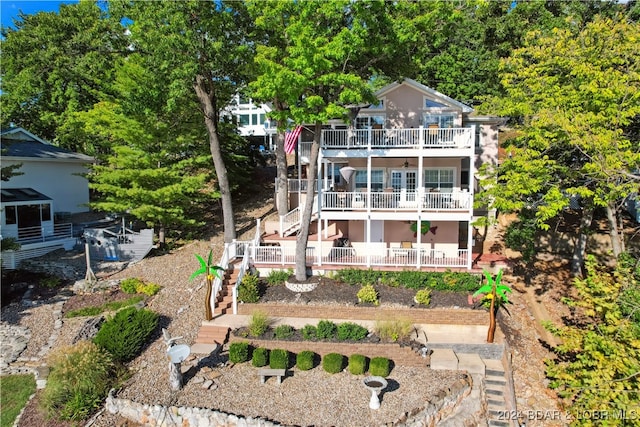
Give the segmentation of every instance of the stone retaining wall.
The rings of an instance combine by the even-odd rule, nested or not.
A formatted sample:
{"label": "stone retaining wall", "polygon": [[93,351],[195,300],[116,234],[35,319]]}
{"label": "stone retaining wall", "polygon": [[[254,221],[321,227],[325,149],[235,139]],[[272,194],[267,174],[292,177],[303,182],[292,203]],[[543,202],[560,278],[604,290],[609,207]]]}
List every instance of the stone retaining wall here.
{"label": "stone retaining wall", "polygon": [[[113,396],[113,389],[106,400],[106,408],[110,413],[119,415],[129,420],[146,425],[155,425],[167,427],[208,427],[231,426],[260,427],[270,427],[281,426],[281,424],[259,418],[245,418],[236,415],[203,408],[182,407],[141,404],[127,399],[119,399]],[[472,379],[468,376],[455,382],[448,388],[439,392],[425,403],[423,407],[405,414],[393,423],[387,424],[399,427],[420,426],[432,426],[454,411],[463,399],[471,393]],[[473,425],[473,420],[459,420],[461,425]]]}
{"label": "stone retaining wall", "polygon": [[482,310],[444,308],[438,309],[367,307],[334,306],[283,304],[251,304],[246,303],[238,305],[238,315],[251,315],[254,311],[259,310],[272,317],[289,317],[354,320],[370,320],[409,319],[412,323],[427,324],[480,325],[489,326],[489,317],[486,311]]}
{"label": "stone retaining wall", "polygon": [[375,357],[385,357],[391,360],[397,365],[413,367],[426,367],[428,364],[428,359],[421,356],[409,347],[402,347],[396,343],[349,343],[306,341],[264,340],[246,338],[230,335],[229,342],[248,341],[252,346],[270,349],[284,349],[296,354],[306,350],[310,350],[321,356],[331,353],[338,353],[348,357],[353,354],[361,354],[370,358]]}

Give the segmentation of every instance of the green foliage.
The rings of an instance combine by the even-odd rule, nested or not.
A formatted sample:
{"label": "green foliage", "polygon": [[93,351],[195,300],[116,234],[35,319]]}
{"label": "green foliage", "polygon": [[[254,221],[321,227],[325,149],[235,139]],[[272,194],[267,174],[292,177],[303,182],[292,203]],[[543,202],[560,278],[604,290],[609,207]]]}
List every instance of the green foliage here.
{"label": "green foliage", "polygon": [[334,279],[351,285],[358,284],[369,284],[380,283],[392,286],[402,286],[406,288],[418,290],[427,287],[436,290],[464,292],[475,291],[481,282],[481,276],[474,273],[445,271],[446,272],[424,272],[411,270],[407,270],[398,272],[350,269],[344,269],[337,272]]}
{"label": "green foliage", "polygon": [[102,313],[106,311],[115,311],[128,306],[136,304],[144,299],[144,297],[140,295],[137,295],[122,301],[114,301],[106,303],[100,306],[96,306],[86,307],[70,311],[65,313],[64,316],[65,318],[69,318],[85,316],[95,316]]}
{"label": "green foliage", "polygon": [[34,376],[30,374],[22,374],[18,375],[4,375],[0,376],[0,400],[2,403],[2,411],[0,411],[0,427],[10,427],[14,425],[14,422],[21,410],[24,408],[30,397],[36,390],[36,384]]}
{"label": "green foliage", "polygon": [[305,350],[301,352],[296,355],[296,365],[300,370],[305,371],[309,370],[313,368],[315,364],[316,354],[312,351]]}
{"label": "green foliage", "polygon": [[350,322],[345,322],[337,325],[337,338],[342,341],[346,340],[359,341],[365,338],[369,333],[368,329],[358,324]]}
{"label": "green foliage", "polygon": [[[640,366],[640,331],[630,318],[624,315],[620,298],[625,289],[638,286],[638,280],[625,261],[619,263],[615,270],[611,271],[597,264],[593,256],[588,256],[586,262],[586,278],[574,280],[579,299],[573,302],[582,315],[588,318],[578,326],[547,327],[562,339],[562,343],[554,349],[558,356],[556,360],[548,360],[546,373],[550,380],[550,387],[556,390],[569,412],[574,416],[589,411],[606,411],[613,413],[637,409],[637,403],[640,399],[640,378],[638,378],[638,366]],[[573,424],[588,425],[596,425],[587,420],[578,420]]]}
{"label": "green foliage", "polygon": [[0,240],[0,245],[1,251],[12,250],[19,250],[21,246],[18,242],[16,238],[10,237],[5,237]]}
{"label": "green foliage", "polygon": [[430,304],[431,294],[431,290],[427,288],[423,289],[421,289],[416,292],[415,299],[416,300],[418,304],[424,305],[426,306]]}
{"label": "green foliage", "polygon": [[131,360],[137,356],[156,327],[158,322],[158,314],[152,311],[144,309],[139,310],[134,307],[130,307],[117,312],[114,316],[103,323],[94,340],[96,344],[105,349],[118,361],[127,362]]}
{"label": "green foliage", "polygon": [[292,269],[287,270],[272,270],[267,277],[267,283],[270,285],[279,285],[284,284],[287,279],[294,273]]}
{"label": "green foliage", "polygon": [[229,361],[233,363],[242,363],[248,361],[249,357],[249,343],[244,341],[240,342],[232,342],[229,346]]}
{"label": "green foliage", "polygon": [[146,283],[140,279],[136,278],[128,278],[121,281],[120,285],[120,289],[124,292],[129,294],[140,293],[150,296],[157,294],[161,288],[158,284],[154,283]]}
{"label": "green foliage", "polygon": [[363,285],[357,293],[358,300],[364,303],[370,303],[375,305],[379,305],[378,293],[375,289],[373,285],[369,284],[365,284],[367,285]]}
{"label": "green foliage", "polygon": [[302,328],[301,334],[302,333],[303,340],[313,340],[317,338],[317,330],[316,326],[308,324]]}
{"label": "green foliage", "polygon": [[336,353],[330,353],[325,355],[322,359],[322,366],[325,371],[329,373],[334,374],[340,372],[344,369],[344,356],[340,354]]}
{"label": "green foliage", "polygon": [[348,268],[337,271],[335,279],[350,285],[361,284],[372,284],[377,282],[380,276],[380,272],[369,269],[367,270],[353,269]]}
{"label": "green foliage", "polygon": [[274,329],[274,334],[277,340],[278,339],[286,339],[292,337],[294,334],[295,330],[292,326],[283,324],[278,326]]}
{"label": "green foliage", "polygon": [[360,375],[364,374],[367,370],[367,359],[364,355],[358,354],[354,354],[349,357],[348,362],[348,369],[351,374],[356,375]]}
{"label": "green foliage", "polygon": [[495,299],[495,310],[498,310],[502,306],[509,303],[507,294],[512,292],[508,286],[501,284],[501,280],[503,271],[501,268],[495,278],[486,270],[484,272],[487,282],[487,283],[479,288],[473,295],[474,298],[482,294],[483,298],[483,301],[489,303],[493,299]]}
{"label": "green foliage", "polygon": [[102,402],[110,388],[116,384],[117,378],[117,370],[112,358],[108,353],[91,342],[81,341],[73,346],[60,348],[54,351],[48,358],[50,373],[47,380],[47,386],[44,390],[42,398],[42,405],[49,415],[57,419],[77,421],[85,420],[94,412],[102,406]]}
{"label": "green foliage", "polygon": [[524,263],[527,264],[533,261],[537,253],[536,244],[536,237],[538,230],[535,219],[529,210],[524,209],[519,214],[519,220],[509,224],[505,232],[504,237],[505,245],[509,248],[520,252]]}
{"label": "green foliage", "polygon": [[238,299],[243,302],[248,303],[254,303],[258,302],[259,298],[259,280],[258,276],[251,274],[245,274],[239,287],[238,288]]}
{"label": "green foliage", "polygon": [[337,334],[337,325],[333,322],[329,320],[320,320],[316,328],[316,337],[319,339],[334,339]]}
{"label": "green foliage", "polygon": [[386,340],[394,342],[404,340],[409,338],[414,329],[413,323],[406,319],[397,319],[393,320],[376,320],[374,326],[374,330],[382,340]]}
{"label": "green foliage", "polygon": [[271,320],[265,312],[258,310],[252,312],[248,328],[250,336],[254,337],[258,337],[264,334],[268,328],[271,322]]}
{"label": "green foliage", "polygon": [[405,288],[414,289],[418,289],[423,288],[426,284],[428,280],[429,276],[428,276],[422,272],[418,271],[405,270],[397,273],[397,279]]}
{"label": "green foliage", "polygon": [[369,367],[369,373],[373,376],[377,376],[386,377],[389,375],[391,367],[390,360],[384,357],[375,357],[370,360]]}
{"label": "green foliage", "polygon": [[48,276],[39,280],[39,285],[46,288],[51,289],[58,287],[61,283],[62,282],[60,278],[55,276]]}
{"label": "green foliage", "polygon": [[265,348],[259,347],[253,350],[252,355],[252,366],[257,367],[263,367],[267,365],[269,358],[269,350]]}
{"label": "green foliage", "polygon": [[269,364],[270,368],[275,369],[287,369],[289,366],[289,352],[284,349],[272,349],[269,353]]}

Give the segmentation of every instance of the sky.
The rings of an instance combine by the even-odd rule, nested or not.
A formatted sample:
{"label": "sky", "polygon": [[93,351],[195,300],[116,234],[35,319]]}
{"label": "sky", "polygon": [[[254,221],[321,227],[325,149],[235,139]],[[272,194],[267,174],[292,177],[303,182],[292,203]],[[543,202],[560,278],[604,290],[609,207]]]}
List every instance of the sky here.
{"label": "sky", "polygon": [[41,11],[48,12],[58,12],[60,4],[77,3],[79,0],[36,0],[24,1],[0,0],[0,13],[1,23],[3,27],[13,27],[13,20],[18,17],[19,10],[26,14],[33,14]]}

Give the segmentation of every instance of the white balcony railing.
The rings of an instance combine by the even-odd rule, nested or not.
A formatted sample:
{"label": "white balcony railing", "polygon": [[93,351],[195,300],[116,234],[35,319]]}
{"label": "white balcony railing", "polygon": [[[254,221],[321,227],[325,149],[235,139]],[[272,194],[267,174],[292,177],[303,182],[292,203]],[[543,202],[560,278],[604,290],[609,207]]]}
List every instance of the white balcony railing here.
{"label": "white balcony railing", "polygon": [[367,148],[373,149],[384,148],[469,148],[474,146],[472,128],[422,128],[396,129],[357,129],[353,130],[343,129],[326,129],[322,131],[321,148],[326,149]]}
{"label": "white balcony railing", "polygon": [[72,223],[65,223],[63,224],[54,224],[53,227],[46,227],[40,226],[21,228],[18,229],[17,241],[22,244],[41,242],[45,242],[71,238],[73,237]]}
{"label": "white balcony railing", "polygon": [[424,210],[468,210],[472,205],[472,195],[467,192],[440,193],[430,192],[421,194],[413,192],[374,192],[370,193],[362,192],[327,192],[322,194],[322,210],[362,210],[366,209],[377,210],[415,210],[419,209]]}

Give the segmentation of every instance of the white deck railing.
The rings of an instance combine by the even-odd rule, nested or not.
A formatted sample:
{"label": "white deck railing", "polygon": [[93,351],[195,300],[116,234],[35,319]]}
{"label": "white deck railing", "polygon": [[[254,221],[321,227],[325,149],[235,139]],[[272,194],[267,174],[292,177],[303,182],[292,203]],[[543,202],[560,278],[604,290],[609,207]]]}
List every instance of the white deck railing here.
{"label": "white deck railing", "polygon": [[468,210],[472,205],[473,199],[471,194],[467,192],[453,192],[449,193],[431,192],[426,193],[406,192],[327,192],[322,194],[322,210],[361,210],[365,209],[378,210],[415,210],[419,209],[424,210]]}
{"label": "white deck railing", "polygon": [[[331,247],[327,255],[322,256],[319,264],[316,256],[317,248],[308,246],[306,253],[307,265],[350,265],[371,266],[416,267],[465,267],[470,264],[468,259],[469,251],[465,249],[459,249],[455,251],[446,251],[430,249],[387,248],[382,254],[374,254],[358,253],[354,247]],[[253,264],[295,265],[295,247],[265,246],[258,246],[253,248]]]}
{"label": "white deck railing", "polygon": [[71,223],[65,223],[63,224],[54,224],[52,228],[50,227],[39,226],[22,228],[18,229],[18,234],[17,239],[18,243],[23,244],[41,242],[46,242],[69,238],[73,238],[73,228]]}
{"label": "white deck railing", "polygon": [[353,130],[343,129],[326,129],[322,131],[321,148],[326,149],[365,148],[375,149],[382,148],[466,148],[473,147],[473,128],[420,128],[380,129],[357,129]]}

